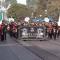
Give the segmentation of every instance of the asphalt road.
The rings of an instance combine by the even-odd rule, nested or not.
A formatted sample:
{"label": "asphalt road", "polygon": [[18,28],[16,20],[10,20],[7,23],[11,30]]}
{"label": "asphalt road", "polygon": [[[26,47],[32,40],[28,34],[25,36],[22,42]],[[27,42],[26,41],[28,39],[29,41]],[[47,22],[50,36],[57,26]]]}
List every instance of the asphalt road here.
{"label": "asphalt road", "polygon": [[[31,45],[29,49],[27,46],[28,49],[34,52],[39,56],[43,58],[45,60],[60,60],[60,38],[56,40],[51,39],[53,40],[43,41],[23,41],[23,45]],[[31,48],[31,46],[32,46],[32,47]]]}
{"label": "asphalt road", "polygon": [[19,40],[15,41],[17,40],[8,36],[10,35],[7,35],[7,40],[2,42],[0,40],[0,60],[60,60],[60,39],[55,40],[41,41],[23,41]]}
{"label": "asphalt road", "polygon": [[[42,60],[41,57],[38,56],[27,49],[26,46],[21,45],[14,40],[14,39],[9,37],[9,35],[7,35],[7,40],[2,42],[0,40],[0,60]],[[28,45],[28,47],[29,47],[29,46]]]}

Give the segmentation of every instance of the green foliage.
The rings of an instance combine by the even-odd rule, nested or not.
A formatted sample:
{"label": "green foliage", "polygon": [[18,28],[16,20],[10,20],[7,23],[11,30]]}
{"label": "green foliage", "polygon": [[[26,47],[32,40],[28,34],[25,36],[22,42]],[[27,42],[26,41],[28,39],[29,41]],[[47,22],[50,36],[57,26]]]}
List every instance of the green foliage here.
{"label": "green foliage", "polygon": [[10,3],[13,4],[17,3],[17,0],[5,0],[6,3]]}
{"label": "green foliage", "polygon": [[37,7],[38,7],[36,11],[36,16],[43,15],[43,17],[44,17],[46,6],[46,0],[45,1],[43,0],[38,0],[38,2]]}
{"label": "green foliage", "polygon": [[3,4],[6,9],[10,3],[12,6],[12,4],[16,4],[17,2],[17,0],[5,0],[5,2]]}
{"label": "green foliage", "polygon": [[8,14],[7,12],[8,16],[11,16],[15,18],[19,18],[21,16],[30,16],[31,14],[30,10],[24,5],[17,4],[13,4],[8,10]]}
{"label": "green foliage", "polygon": [[60,0],[53,0],[49,2],[51,2],[50,5],[49,3],[47,8],[48,12],[48,16],[51,16],[55,19],[53,20],[58,20],[59,15],[60,11],[60,2],[59,4]]}
{"label": "green foliage", "polygon": [[36,16],[42,15],[45,16],[45,9],[47,9],[47,13],[49,17],[49,15],[54,16],[58,16],[58,15],[60,12],[60,0],[38,0],[39,2],[38,3],[38,7],[36,12]]}

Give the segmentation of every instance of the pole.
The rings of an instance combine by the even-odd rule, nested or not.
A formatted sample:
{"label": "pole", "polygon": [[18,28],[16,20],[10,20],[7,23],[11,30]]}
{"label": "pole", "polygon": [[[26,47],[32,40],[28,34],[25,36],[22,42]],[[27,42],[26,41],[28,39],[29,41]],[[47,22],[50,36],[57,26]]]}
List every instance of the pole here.
{"label": "pole", "polygon": [[1,1],[1,8],[2,6],[2,0]]}

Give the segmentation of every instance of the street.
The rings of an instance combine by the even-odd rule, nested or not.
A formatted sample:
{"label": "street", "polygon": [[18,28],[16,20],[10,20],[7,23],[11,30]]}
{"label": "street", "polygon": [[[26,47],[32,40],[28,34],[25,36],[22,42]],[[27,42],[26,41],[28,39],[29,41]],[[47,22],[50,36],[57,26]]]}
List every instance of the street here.
{"label": "street", "polygon": [[0,40],[0,60],[60,60],[60,47],[59,49],[60,45],[60,38],[56,40],[40,41],[35,41],[37,40],[33,41],[24,41],[18,40],[14,38],[11,38],[7,33],[7,40],[2,42]]}
{"label": "street", "polygon": [[58,0],[0,0],[0,60],[60,60],[60,3],[59,3],[60,1]]}
{"label": "street", "polygon": [[60,60],[60,38],[56,40],[51,39],[53,40],[43,41],[27,41],[23,42],[23,45],[30,45],[33,46],[29,48],[30,50],[35,52],[37,55],[41,57],[45,60]]}
{"label": "street", "polygon": [[28,50],[26,48],[15,41],[14,38],[10,38],[8,34],[7,36],[7,40],[2,42],[0,40],[0,60],[41,60],[39,57]]}

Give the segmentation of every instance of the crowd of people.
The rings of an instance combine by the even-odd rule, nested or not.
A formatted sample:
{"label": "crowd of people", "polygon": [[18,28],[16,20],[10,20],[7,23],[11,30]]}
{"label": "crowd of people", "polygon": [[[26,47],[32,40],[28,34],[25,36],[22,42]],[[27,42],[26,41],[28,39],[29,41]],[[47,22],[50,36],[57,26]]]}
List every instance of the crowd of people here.
{"label": "crowd of people", "polygon": [[58,37],[59,39],[60,33],[60,28],[57,23],[49,23],[47,27],[46,25],[46,35],[47,35],[49,39],[54,39],[55,41]]}
{"label": "crowd of people", "polygon": [[[7,33],[11,36],[9,37],[13,37],[17,39],[19,36],[20,33],[21,33],[23,32],[21,32],[19,27],[24,26],[22,24],[18,25],[18,23],[14,22],[12,22],[8,24],[7,24],[4,22],[3,21],[1,25],[0,23],[0,40],[3,41],[7,39],[6,37]],[[39,26],[44,26],[45,30],[45,37],[46,35],[49,39],[53,39],[56,40],[56,38],[59,38],[60,34],[60,28],[56,22],[54,23],[48,22],[50,23],[45,24],[47,23],[43,23],[41,24],[40,22]],[[20,32],[19,34],[19,30]],[[27,26],[28,26],[28,25],[27,24]],[[31,26],[32,26],[32,25],[31,24]],[[33,24],[33,26],[34,26],[34,25]],[[37,26],[36,25],[36,27],[37,27]]]}
{"label": "crowd of people", "polygon": [[18,38],[19,32],[19,25],[15,22],[10,22],[12,23],[8,24],[8,28],[7,26],[10,37],[13,37]]}
{"label": "crowd of people", "polygon": [[7,37],[6,39],[7,35],[6,37],[7,33],[11,36],[10,37],[18,38],[18,27],[17,23],[13,22],[12,22],[8,24],[7,24],[4,22],[3,21],[1,25],[0,23],[0,40],[3,41],[7,39]]}
{"label": "crowd of people", "polygon": [[[32,24],[26,26],[29,26],[33,27],[34,26],[38,29],[37,27],[44,27],[45,31],[44,29],[45,33],[45,37],[48,37],[48,39],[52,39],[57,40],[55,39],[59,38],[60,34],[60,26],[58,26],[57,22],[44,22],[40,23],[30,23]],[[22,26],[25,26],[25,24],[22,24]]]}

